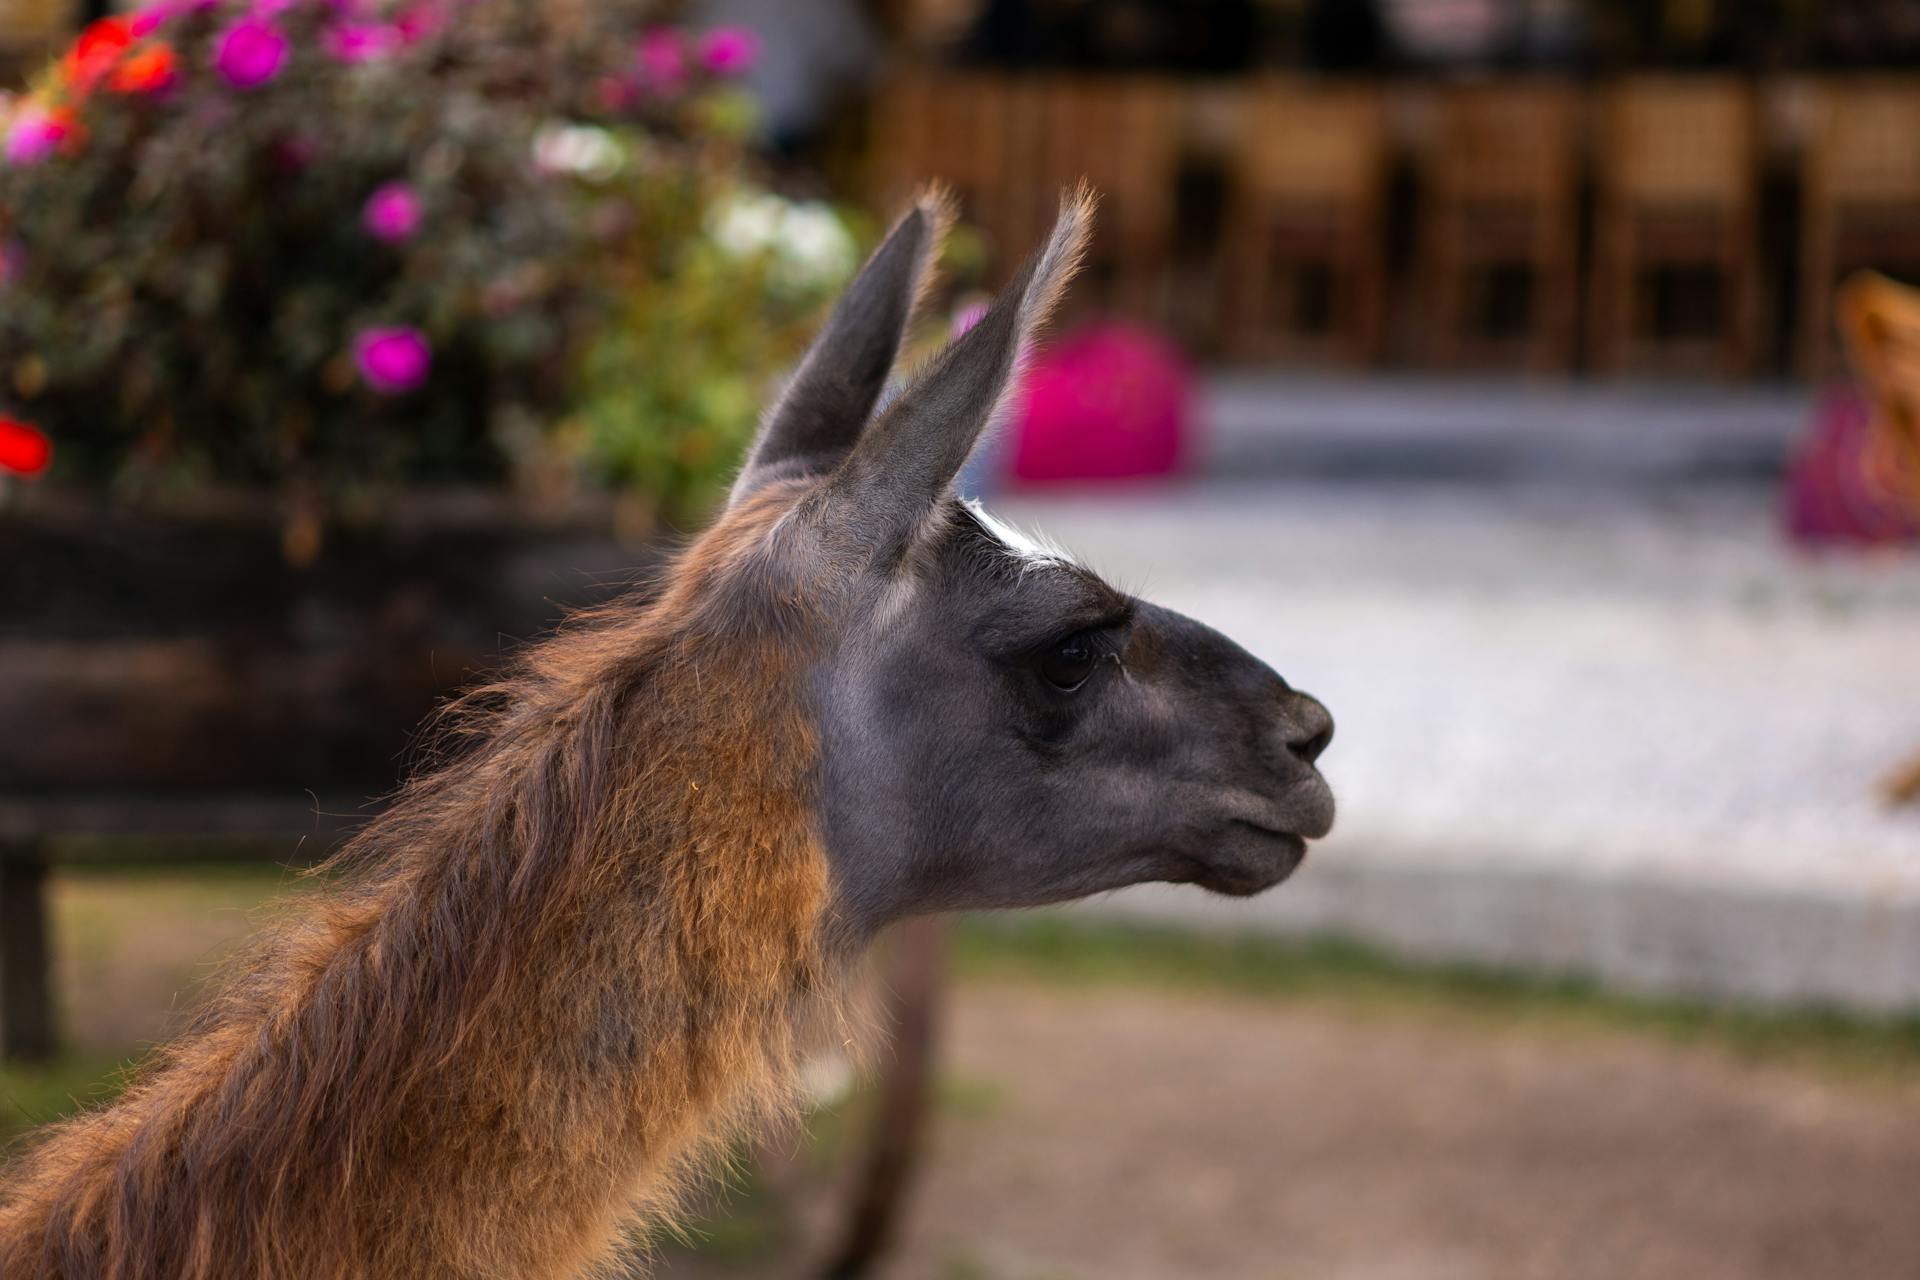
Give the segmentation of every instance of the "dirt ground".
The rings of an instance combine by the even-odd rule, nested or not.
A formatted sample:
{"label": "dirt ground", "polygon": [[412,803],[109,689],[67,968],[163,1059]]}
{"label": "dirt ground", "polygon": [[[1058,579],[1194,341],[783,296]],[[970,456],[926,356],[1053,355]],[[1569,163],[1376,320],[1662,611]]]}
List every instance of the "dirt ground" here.
{"label": "dirt ground", "polygon": [[[944,1029],[942,1096],[928,1159],[886,1280],[1020,1280],[1310,1277],[1314,1280],[1667,1280],[1909,1280],[1920,1275],[1920,1064],[1874,1069],[1779,1055],[1746,1058],[1710,1035],[1694,1045],[1630,1027],[1542,1015],[1496,1017],[1410,986],[1396,999],[1238,994],[1211,985],[1064,985],[1044,966],[1017,976],[971,975],[954,987]],[[66,1030],[77,1051],[120,1053],[163,1034],[192,1000],[191,987],[285,877],[228,873],[61,878],[53,900]],[[709,1249],[698,1271],[670,1264],[668,1276],[791,1276],[792,1261],[766,1269],[765,1249]],[[47,1094],[85,1097],[91,1074]]]}
{"label": "dirt ground", "polygon": [[1920,1090],[1898,1083],[1741,1061],[1722,1051],[1624,1034],[1486,1025],[1413,1010],[1355,1012],[1210,995],[1050,989],[994,982],[958,990],[947,1029],[947,1067],[967,1105],[946,1107],[890,1280],[1099,1277],[1313,1277],[1324,1280],[1690,1277],[1695,1280],[1920,1276]]}

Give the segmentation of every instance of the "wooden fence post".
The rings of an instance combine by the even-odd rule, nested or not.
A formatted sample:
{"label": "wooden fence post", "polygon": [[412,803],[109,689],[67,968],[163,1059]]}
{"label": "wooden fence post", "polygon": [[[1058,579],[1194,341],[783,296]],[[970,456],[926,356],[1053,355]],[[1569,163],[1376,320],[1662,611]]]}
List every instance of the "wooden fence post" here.
{"label": "wooden fence post", "polygon": [[55,1053],[46,911],[47,862],[33,844],[0,847],[0,1059],[13,1062],[44,1061]]}
{"label": "wooden fence post", "polygon": [[875,1127],[853,1192],[840,1240],[820,1276],[825,1280],[856,1280],[870,1274],[890,1245],[897,1228],[931,1117],[938,1031],[946,982],[948,927],[945,918],[931,916],[908,921],[895,929],[885,969],[888,980],[887,1017],[892,1033],[891,1060],[881,1078]]}

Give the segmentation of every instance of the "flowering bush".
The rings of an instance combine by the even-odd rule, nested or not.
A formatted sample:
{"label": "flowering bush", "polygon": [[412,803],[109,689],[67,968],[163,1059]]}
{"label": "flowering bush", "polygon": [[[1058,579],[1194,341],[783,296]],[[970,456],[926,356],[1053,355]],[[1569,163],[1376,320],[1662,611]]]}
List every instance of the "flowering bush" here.
{"label": "flowering bush", "polygon": [[[727,254],[706,242],[709,207],[743,186],[728,126],[739,112],[717,83],[752,60],[752,35],[728,30],[693,38],[616,7],[564,22],[535,0],[163,0],[148,10],[94,24],[22,99],[0,110],[0,408],[22,432],[29,417],[53,439],[53,471],[72,481],[140,489],[167,482],[277,485],[329,499],[414,480],[493,480],[561,465],[615,483],[653,485],[648,500],[672,508],[712,478],[699,467],[659,468],[651,459],[711,427],[713,390],[654,398],[667,412],[645,426],[605,429],[605,350],[659,365],[689,359],[681,340],[707,341],[757,362],[782,359],[787,319],[813,296],[774,280],[773,254]],[[715,290],[689,307],[680,286]],[[742,420],[727,389],[724,423]]]}
{"label": "flowering bush", "polygon": [[[696,171],[681,178],[637,168],[628,179],[630,189],[649,198],[634,203],[624,251],[612,254],[609,261],[626,264],[616,281],[621,304],[613,322],[593,337],[580,368],[577,409],[561,425],[561,434],[593,476],[655,507],[638,515],[683,521],[726,480],[754,427],[770,374],[781,370],[802,347],[818,314],[859,265],[856,238],[837,213],[822,203],[796,203],[738,185],[719,195],[701,190]],[[650,259],[640,252],[646,245],[671,245],[673,253]]]}

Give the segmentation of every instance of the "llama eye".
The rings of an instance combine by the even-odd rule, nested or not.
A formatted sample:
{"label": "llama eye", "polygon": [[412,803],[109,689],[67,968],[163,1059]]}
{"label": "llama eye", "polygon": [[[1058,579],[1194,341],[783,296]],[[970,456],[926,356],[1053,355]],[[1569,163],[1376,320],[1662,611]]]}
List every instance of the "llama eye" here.
{"label": "llama eye", "polygon": [[1090,677],[1099,656],[1094,646],[1084,633],[1069,638],[1048,651],[1041,659],[1040,670],[1047,681],[1063,692],[1070,692],[1080,687]]}

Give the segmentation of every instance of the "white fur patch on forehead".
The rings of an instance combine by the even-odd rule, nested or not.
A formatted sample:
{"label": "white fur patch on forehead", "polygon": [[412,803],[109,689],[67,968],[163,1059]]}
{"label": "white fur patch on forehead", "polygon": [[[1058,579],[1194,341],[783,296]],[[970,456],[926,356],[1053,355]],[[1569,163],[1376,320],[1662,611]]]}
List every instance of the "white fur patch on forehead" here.
{"label": "white fur patch on forehead", "polygon": [[1055,544],[1022,530],[990,513],[976,499],[965,499],[962,504],[980,525],[1014,557],[1029,566],[1052,565],[1073,566],[1078,563],[1070,554]]}

